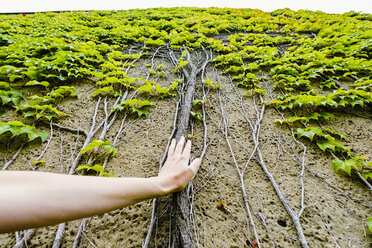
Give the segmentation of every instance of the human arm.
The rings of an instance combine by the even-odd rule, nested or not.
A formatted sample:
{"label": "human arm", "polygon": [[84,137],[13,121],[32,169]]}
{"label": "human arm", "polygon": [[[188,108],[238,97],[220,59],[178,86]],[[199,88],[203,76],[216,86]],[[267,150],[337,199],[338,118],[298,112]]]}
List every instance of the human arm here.
{"label": "human arm", "polygon": [[51,225],[100,214],[134,204],[140,201],[157,197],[183,189],[196,173],[200,164],[200,159],[196,159],[189,166],[189,159],[192,142],[188,141],[184,149],[184,137],[177,144],[174,139],[169,148],[167,160],[160,171],[158,177],[144,178],[112,178],[66,175],[38,172],[24,172],[6,171],[0,172],[0,233]]}

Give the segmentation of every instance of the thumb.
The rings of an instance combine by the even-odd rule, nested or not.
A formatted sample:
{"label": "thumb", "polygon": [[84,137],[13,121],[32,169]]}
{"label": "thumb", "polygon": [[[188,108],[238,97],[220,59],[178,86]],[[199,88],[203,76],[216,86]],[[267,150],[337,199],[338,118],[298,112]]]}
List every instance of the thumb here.
{"label": "thumb", "polygon": [[193,160],[189,167],[193,170],[194,174],[194,176],[197,172],[199,168],[201,163],[201,159],[200,158],[196,158],[198,159]]}

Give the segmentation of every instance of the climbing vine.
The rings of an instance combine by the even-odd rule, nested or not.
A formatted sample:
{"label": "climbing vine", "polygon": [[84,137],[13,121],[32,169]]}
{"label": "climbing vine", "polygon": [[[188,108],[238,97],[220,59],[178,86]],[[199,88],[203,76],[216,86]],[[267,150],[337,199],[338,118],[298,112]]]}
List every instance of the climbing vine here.
{"label": "climbing vine", "polygon": [[[178,139],[183,136],[198,140],[195,134],[199,128],[203,136],[200,148],[202,158],[211,144],[220,147],[223,139],[237,172],[242,198],[239,202],[246,216],[244,224],[221,198],[218,202],[218,209],[229,215],[237,226],[240,245],[248,247],[264,247],[262,233],[266,233],[274,246],[279,247],[272,236],[262,213],[254,209],[248,198],[246,178],[248,169],[255,161],[266,176],[297,231],[296,241],[303,247],[311,246],[301,217],[308,208],[304,179],[308,175],[354,202],[371,206],[334,186],[316,174],[306,162],[306,151],[317,150],[331,157],[329,164],[335,172],[359,181],[372,192],[372,164],[370,154],[359,154],[345,144],[350,138],[340,130],[325,127],[334,123],[340,115],[349,115],[370,121],[372,105],[372,15],[353,12],[336,15],[304,10],[294,11],[282,9],[271,12],[249,9],[208,8],[161,8],[148,10],[71,12],[55,13],[38,13],[23,15],[0,15],[0,139],[18,140],[22,144],[10,159],[5,161],[4,169],[8,169],[30,143],[47,143],[35,161],[28,163],[33,171],[49,164],[47,159],[41,160],[58,129],[62,148],[64,131],[74,137],[70,143],[71,153],[67,168],[61,168],[61,173],[103,176],[118,176],[109,173],[106,166],[117,157],[121,137],[128,124],[137,121],[146,121],[161,103],[175,103],[174,123],[167,146],[173,136]],[[194,204],[195,194],[204,187],[193,184],[167,202],[170,208],[154,199],[151,220],[142,247],[149,247],[152,241],[156,245],[158,233],[153,229],[169,230],[165,243],[178,247],[194,247],[200,244],[200,228]],[[279,150],[292,150],[291,158],[299,167],[300,203],[297,207],[281,187],[274,170],[270,171],[260,146],[264,141],[259,133],[266,111],[275,111],[276,115],[274,123],[280,132],[286,132],[302,152],[297,152],[290,143],[279,135],[275,139]],[[81,101],[82,94],[89,98],[93,112],[89,123],[82,127],[71,126],[74,120],[80,117],[63,109],[63,104]],[[238,111],[244,130],[251,135],[243,138],[251,145],[243,145],[236,136],[246,134],[234,133],[229,117],[231,109]],[[73,241],[73,247],[81,247],[88,219],[83,219]],[[53,243],[54,248],[61,247],[65,228],[64,222],[58,226]],[[17,233],[16,247],[23,247],[36,230],[29,230],[21,235]],[[244,166],[237,157],[235,144],[248,153]],[[361,216],[344,206],[371,230],[371,217]],[[79,92],[79,85],[91,85],[91,92]],[[158,159],[160,168],[166,159],[166,150],[163,157]],[[209,126],[216,132],[210,136]],[[168,228],[158,226],[167,224],[169,219]],[[201,181],[210,180],[206,175]]]}

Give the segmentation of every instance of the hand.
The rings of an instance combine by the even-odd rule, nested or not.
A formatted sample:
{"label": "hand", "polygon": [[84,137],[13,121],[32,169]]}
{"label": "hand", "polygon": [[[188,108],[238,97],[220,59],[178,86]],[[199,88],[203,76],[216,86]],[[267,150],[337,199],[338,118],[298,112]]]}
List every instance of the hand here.
{"label": "hand", "polygon": [[160,179],[165,190],[168,193],[179,191],[185,188],[188,183],[194,176],[197,172],[201,163],[201,159],[197,158],[189,165],[189,161],[191,148],[191,142],[192,141],[188,140],[184,149],[183,148],[186,139],[182,136],[177,145],[175,139],[173,139],[169,148],[168,152],[168,156],[166,161],[160,171],[158,177]]}

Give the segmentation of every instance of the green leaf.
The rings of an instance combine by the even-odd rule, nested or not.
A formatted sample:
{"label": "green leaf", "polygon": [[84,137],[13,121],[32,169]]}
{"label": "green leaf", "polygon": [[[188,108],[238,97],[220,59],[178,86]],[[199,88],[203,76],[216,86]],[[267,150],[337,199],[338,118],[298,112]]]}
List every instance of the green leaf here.
{"label": "green leaf", "polygon": [[190,111],[190,113],[193,117],[198,119],[201,120],[202,120],[202,116],[203,117],[201,113],[200,112],[196,112]]}
{"label": "green leaf", "polygon": [[179,83],[176,81],[172,83],[169,88],[170,91],[176,89]]}
{"label": "green leaf", "polygon": [[[343,161],[338,159],[334,159],[332,162],[333,168],[337,173],[340,169],[341,170],[345,172],[350,176],[351,176],[351,174],[352,164],[348,164]],[[358,170],[358,167],[355,168]]]}
{"label": "green leaf", "polygon": [[41,138],[42,142],[45,142],[47,139],[48,138],[48,134],[46,132],[42,131],[38,132],[37,135]]}
{"label": "green leaf", "polygon": [[0,81],[0,89],[10,89],[10,84],[9,83]]}
{"label": "green leaf", "polygon": [[88,146],[84,148],[79,152],[82,154],[84,154],[89,151],[94,149],[95,147],[99,147],[100,145],[104,143],[104,141],[97,140],[93,140],[90,144],[86,145]]}
{"label": "green leaf", "polygon": [[34,70],[32,71],[27,71],[23,73],[28,76],[30,79],[37,80],[39,77],[41,73],[42,72]]}
{"label": "green leaf", "polygon": [[27,139],[26,142],[28,142],[37,139],[35,138],[40,138],[43,144],[49,135],[46,133],[41,131],[39,132],[35,132],[35,127],[23,124],[22,122],[16,121],[12,121],[7,123],[3,122],[0,121],[0,135],[4,134],[6,132],[11,132],[12,134],[11,138],[18,137],[22,137],[22,138],[26,137],[23,135],[27,135]]}
{"label": "green leaf", "polygon": [[324,130],[328,133],[333,135],[334,136],[340,137],[339,138],[344,140],[347,141],[347,139],[345,135],[341,133],[334,130],[332,130],[328,128],[324,128]]}
{"label": "green leaf", "polygon": [[205,103],[207,100],[207,98],[206,98],[202,100],[194,100],[192,103],[193,106],[195,106],[199,104],[200,105],[206,104]]}
{"label": "green leaf", "polygon": [[95,171],[99,176],[112,177],[118,177],[117,175],[106,173],[108,172],[105,172],[102,166],[98,164],[93,165],[91,164],[84,164],[86,165],[79,166],[77,169],[77,171],[86,170],[88,171],[91,170]]}
{"label": "green leaf", "polygon": [[82,154],[84,154],[88,152],[89,151],[96,151],[96,148],[104,148],[106,151],[106,155],[110,155],[115,156],[117,152],[117,149],[111,145],[112,144],[108,141],[106,141],[94,140],[79,152]]}
{"label": "green leaf", "polygon": [[296,132],[294,133],[299,137],[306,137],[310,139],[312,141],[316,135],[321,137],[325,135],[324,134],[320,129],[312,127],[308,127],[310,128],[301,129],[303,128],[298,128]]}
{"label": "green leaf", "polygon": [[139,100],[137,102],[137,106],[140,108],[147,106],[154,106],[156,105],[147,100],[143,101]]}
{"label": "green leaf", "polygon": [[114,93],[114,90],[112,86],[108,86],[98,89],[92,93],[92,96],[103,95],[107,95],[111,93]]}
{"label": "green leaf", "polygon": [[367,221],[368,225],[368,227],[371,234],[372,232],[372,217],[369,217]]}
{"label": "green leaf", "polygon": [[336,117],[334,115],[327,112],[320,112],[320,114],[319,112],[320,116],[327,120],[329,119],[333,119]]}
{"label": "green leaf", "polygon": [[326,135],[323,137],[327,139],[325,140],[317,141],[317,144],[320,149],[324,151],[325,151],[328,149],[329,149],[334,152],[346,153],[349,156],[351,156],[351,152],[349,148],[345,147],[342,143],[337,142],[333,137],[329,135]]}
{"label": "green leaf", "polygon": [[46,163],[45,162],[44,160],[37,160],[39,161],[34,161],[33,160],[32,165],[37,166],[42,166]]}
{"label": "green leaf", "polygon": [[149,112],[150,111],[140,109],[133,107],[132,110],[132,112],[137,113],[137,114],[140,118],[143,114],[147,119]]}
{"label": "green leaf", "polygon": [[151,83],[147,83],[149,84],[143,85],[139,88],[137,92],[139,93],[144,92],[151,92],[153,88],[153,85]]}
{"label": "green leaf", "polygon": [[362,177],[366,180],[371,180],[372,182],[372,172],[363,172],[365,173],[360,173]]}
{"label": "green leaf", "polygon": [[276,123],[280,123],[282,126],[283,123],[287,123],[288,121],[288,119],[282,119],[284,120],[278,119],[277,119],[273,122]]}
{"label": "green leaf", "polygon": [[124,104],[130,106],[135,106],[138,101],[137,99],[129,99],[125,101]]}
{"label": "green leaf", "polygon": [[343,161],[338,159],[334,159],[332,162],[333,167],[336,172],[337,172],[340,170],[344,171],[345,172],[350,176],[351,176],[352,169],[354,169],[357,171],[359,171],[365,163],[364,161],[359,161],[366,158],[366,156],[357,156],[345,161]]}
{"label": "green leaf", "polygon": [[10,131],[11,127],[10,125],[6,125],[5,123],[0,122],[0,135],[1,135],[6,132],[9,131]]}
{"label": "green leaf", "polygon": [[112,144],[108,141],[106,141],[101,145],[99,146],[106,149],[106,155],[112,154],[110,155],[115,156],[117,152],[117,149],[111,145]]}
{"label": "green leaf", "polygon": [[190,62],[189,61],[185,61],[181,59],[179,59],[179,66],[181,66],[181,67],[186,65]]}
{"label": "green leaf", "polygon": [[46,81],[39,82],[35,80],[31,81],[30,81],[24,85],[27,86],[36,86],[40,85],[45,87],[46,88],[50,87],[49,86],[49,83]]}
{"label": "green leaf", "polygon": [[290,117],[292,118],[288,119],[288,122],[292,123],[297,121],[306,120],[306,117],[301,117],[293,116],[295,117]]}

